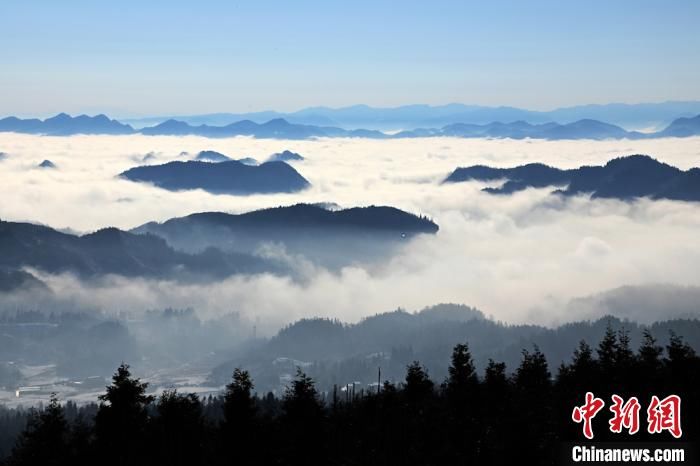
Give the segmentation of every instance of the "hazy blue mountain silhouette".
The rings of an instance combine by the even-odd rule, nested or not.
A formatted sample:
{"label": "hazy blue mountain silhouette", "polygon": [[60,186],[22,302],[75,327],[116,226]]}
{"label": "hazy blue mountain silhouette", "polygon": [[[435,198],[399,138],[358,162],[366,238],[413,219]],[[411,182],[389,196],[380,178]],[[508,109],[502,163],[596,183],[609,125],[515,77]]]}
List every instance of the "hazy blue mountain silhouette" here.
{"label": "hazy blue mountain silhouette", "polygon": [[391,135],[374,130],[362,129],[348,130],[336,127],[327,127],[293,124],[283,119],[276,119],[260,124],[247,120],[221,127],[203,126],[194,127],[182,122],[169,121],[157,126],[140,130],[145,134],[193,134],[211,137],[226,137],[243,135],[266,138],[304,139],[318,137],[359,137],[379,139],[447,136],[469,138],[496,138],[564,140],[589,139],[599,140],[610,139],[641,139],[672,136],[683,137],[700,134],[697,117],[674,120],[666,129],[653,133],[643,133],[635,131],[628,131],[618,126],[593,119],[582,119],[564,124],[557,123],[552,121],[534,124],[523,120],[516,120],[509,123],[494,121],[485,124],[465,123],[454,123],[438,128],[420,128],[401,131]]}
{"label": "hazy blue mountain silhouette", "polygon": [[636,128],[645,128],[662,126],[679,117],[687,117],[700,114],[700,101],[692,102],[664,102],[660,103],[584,105],[560,108],[550,111],[536,111],[506,106],[494,107],[458,104],[451,104],[439,106],[421,105],[409,105],[392,108],[375,108],[364,105],[357,105],[336,109],[324,107],[315,107],[288,114],[278,115],[295,123],[317,124],[303,119],[307,114],[315,119],[324,118],[330,125],[348,128],[365,128],[387,130],[427,127],[442,127],[456,123],[464,123],[484,125],[496,121],[508,122],[521,120],[534,124],[538,124],[556,121],[565,124],[587,119],[605,121],[624,126]]}
{"label": "hazy blue mountain silhouette", "polygon": [[61,136],[79,134],[130,134],[134,133],[134,129],[130,126],[111,119],[102,114],[91,117],[86,115],[81,115],[73,117],[65,113],[61,113],[53,117],[44,120],[34,119],[21,119],[14,117],[8,117],[0,120],[0,132],[7,131],[25,133],[52,135],[57,135]]}
{"label": "hazy blue mountain silhouette", "polygon": [[680,118],[673,121],[669,126],[659,133],[660,136],[679,137],[684,137],[700,135],[700,114],[692,118]]}
{"label": "hazy blue mountain silhouette", "polygon": [[471,137],[559,139],[600,139],[641,138],[650,136],[639,133],[626,131],[620,127],[593,120],[582,120],[564,125],[549,123],[533,125],[524,121],[515,121],[511,123],[492,122],[484,125],[459,123],[449,125],[442,128],[424,128],[402,131],[393,135],[389,135],[378,131],[362,129],[350,130],[334,127],[323,127],[293,124],[283,119],[276,119],[260,124],[245,120],[221,127],[203,125],[194,127],[182,122],[170,120],[159,125],[141,130],[142,134],[159,135],[197,135],[209,137],[228,137],[242,135],[260,138],[303,139],[318,137],[360,137],[378,139],[447,136],[471,138]]}
{"label": "hazy blue mountain silhouette", "polygon": [[277,272],[282,269],[273,262],[247,254],[226,253],[210,248],[194,255],[174,250],[162,238],[152,235],[140,235],[113,228],[106,228],[93,233],[80,236],[62,233],[48,227],[32,224],[0,221],[0,268],[7,270],[18,270],[24,267],[31,267],[52,273],[70,272],[86,277],[113,274],[128,276],[142,276],[161,277],[178,276],[193,279],[223,277],[237,273]]}
{"label": "hazy blue mountain silhouette", "polygon": [[436,106],[426,105],[408,105],[391,108],[378,108],[365,105],[356,105],[338,108],[312,107],[288,113],[270,111],[247,113],[223,113],[169,117],[153,117],[130,120],[142,126],[151,126],[172,118],[194,125],[207,125],[224,126],[233,122],[245,120],[261,123],[277,118],[283,118],[294,124],[341,127],[350,129],[365,128],[373,130],[400,130],[425,127],[442,127],[456,123],[462,123],[482,125],[497,121],[508,122],[522,120],[532,124],[540,124],[555,121],[565,124],[585,119],[590,119],[609,122],[619,126],[635,128],[654,128],[664,126],[676,118],[700,114],[700,101],[629,104],[618,103],[585,105],[560,108],[549,111],[536,111],[505,106],[495,107],[459,104],[452,104]]}
{"label": "hazy blue mountain silhouette", "polygon": [[184,217],[171,219],[163,223],[148,223],[131,231],[138,233],[150,233],[160,236],[176,248],[192,252],[205,247],[215,247],[223,250],[238,252],[254,251],[266,244],[282,244],[287,252],[302,255],[315,262],[331,267],[338,267],[357,261],[375,261],[390,255],[407,240],[419,234],[435,234],[439,227],[431,220],[390,207],[370,206],[331,211],[319,205],[298,204],[290,206],[265,209],[236,215],[216,212],[195,214]]}
{"label": "hazy blue mountain silhouette", "polygon": [[304,160],[304,157],[297,153],[288,150],[284,150],[283,152],[273,154],[266,160],[269,162],[278,161],[283,162],[296,161],[300,161]]}
{"label": "hazy blue mountain silhouette", "polygon": [[700,169],[695,168],[685,171],[676,168],[645,155],[634,155],[613,159],[603,166],[585,166],[575,169],[564,170],[537,163],[529,164],[512,168],[495,168],[481,165],[455,169],[444,181],[448,183],[473,180],[482,181],[507,180],[502,186],[485,188],[485,191],[496,194],[508,194],[531,187],[559,186],[557,193],[565,195],[589,194],[593,197],[627,199],[646,197],[654,199],[668,199],[690,201],[700,201]]}
{"label": "hazy blue mountain silhouette", "polygon": [[[130,134],[136,132],[147,135],[196,135],[214,138],[221,137],[250,136],[258,138],[289,139],[304,139],[326,137],[359,137],[376,139],[438,136],[554,139],[638,139],[674,136],[679,137],[698,135],[698,116],[674,118],[665,129],[651,133],[628,131],[619,126],[591,118],[582,118],[562,123],[556,123],[554,118],[531,118],[529,112],[500,106],[497,112],[490,111],[494,118],[485,123],[479,118],[473,118],[466,114],[453,113],[448,124],[439,126],[440,119],[429,121],[437,126],[410,124],[406,123],[402,128],[416,128],[403,130],[395,134],[389,134],[373,129],[362,128],[350,129],[334,126],[325,126],[292,122],[284,118],[275,118],[261,123],[246,119],[219,126],[203,124],[193,125],[185,121],[170,119],[136,131],[131,127],[101,115],[90,117],[84,115],[73,117],[63,114],[44,120],[9,117],[0,120],[0,131],[11,131],[25,133],[58,135],[87,134]],[[402,112],[420,111],[424,106],[401,107]],[[362,110],[363,106],[356,106],[357,114],[372,114],[373,110]],[[684,108],[692,108],[700,102],[677,106],[678,113]],[[579,113],[572,111],[564,114],[575,115]]]}
{"label": "hazy blue mountain silhouette", "polygon": [[191,126],[186,122],[170,119],[151,127],[144,128],[139,131],[143,134],[152,135],[183,135],[194,134]]}
{"label": "hazy blue mountain silhouette", "polygon": [[539,137],[546,139],[578,139],[582,137],[589,139],[616,139],[630,137],[635,133],[630,133],[617,126],[590,119],[586,119],[563,125],[553,125],[544,129]]}
{"label": "hazy blue mountain silhouette", "polygon": [[56,168],[56,165],[51,161],[47,159],[48,160],[44,160],[39,164],[36,166],[39,168],[44,168],[51,169]]}
{"label": "hazy blue mountain silhouette", "polygon": [[168,190],[181,190],[202,189],[209,192],[216,193],[239,194],[294,192],[302,190],[310,186],[309,182],[293,168],[284,162],[270,162],[255,166],[249,165],[233,160],[214,163],[199,161],[175,161],[160,165],[151,165],[132,168],[120,174],[124,178],[138,182],[148,182]]}
{"label": "hazy blue mountain silhouette", "polygon": [[219,137],[250,136],[269,139],[305,139],[317,137],[363,137],[386,138],[386,135],[378,131],[361,130],[351,131],[340,128],[309,125],[293,124],[282,118],[276,118],[263,123],[258,123],[248,120],[239,121],[223,126],[213,126],[205,125],[193,126],[181,121],[171,119],[157,125],[141,129],[140,133],[148,135],[197,135],[214,138]]}
{"label": "hazy blue mountain silhouette", "polygon": [[[444,127],[439,134],[445,136],[506,138],[521,139],[526,138],[556,140],[565,139],[607,139],[634,138],[645,137],[639,133],[628,132],[617,126],[594,120],[587,119],[563,125],[552,122],[534,125],[523,121],[517,121],[510,123],[493,122],[485,125],[467,124],[455,124]],[[412,133],[406,132],[404,137],[410,137]]]}
{"label": "hazy blue mountain silhouette", "polygon": [[571,122],[583,119],[592,119],[609,122],[619,126],[638,128],[657,128],[665,126],[677,118],[693,116],[699,114],[700,101],[667,101],[669,102],[629,104],[619,103],[581,105],[556,109],[546,113],[550,121]]}

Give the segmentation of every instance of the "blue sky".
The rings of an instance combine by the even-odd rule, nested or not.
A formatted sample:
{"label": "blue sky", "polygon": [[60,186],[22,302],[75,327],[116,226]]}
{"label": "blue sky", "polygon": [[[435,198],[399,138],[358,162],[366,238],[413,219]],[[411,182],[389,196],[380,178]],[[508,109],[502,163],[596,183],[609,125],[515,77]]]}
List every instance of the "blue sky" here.
{"label": "blue sky", "polygon": [[453,102],[546,109],[577,104],[700,99],[700,1],[464,1],[225,1],[1,1],[0,7],[0,114],[46,115],[58,112],[105,112],[117,116],[252,111],[270,109],[286,111],[314,105],[340,106],[364,103],[380,107],[416,103],[441,104]]}

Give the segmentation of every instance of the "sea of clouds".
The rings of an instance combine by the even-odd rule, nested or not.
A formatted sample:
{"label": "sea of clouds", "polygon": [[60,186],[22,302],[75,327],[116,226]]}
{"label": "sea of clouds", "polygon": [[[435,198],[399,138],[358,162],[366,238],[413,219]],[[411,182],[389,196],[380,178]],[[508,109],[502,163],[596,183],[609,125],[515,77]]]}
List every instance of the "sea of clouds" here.
{"label": "sea of clouds", "polygon": [[[360,205],[391,205],[416,214],[428,215],[441,226],[438,235],[420,237],[406,244],[389,261],[369,266],[352,266],[334,272],[303,262],[304,280],[275,276],[235,276],[217,283],[184,284],[165,281],[109,277],[85,283],[70,275],[51,276],[35,271],[52,289],[51,298],[28,295],[0,295],[0,304],[71,307],[132,312],[165,307],[192,307],[204,317],[235,311],[268,332],[304,316],[328,316],[350,321],[399,307],[412,310],[440,302],[458,302],[474,306],[500,320],[550,325],[615,312],[645,322],[675,316],[698,315],[700,298],[700,204],[694,203],[641,200],[631,202],[550,196],[548,190],[530,189],[507,197],[481,193],[482,183],[440,184],[455,167],[478,164],[505,167],[537,161],[564,168],[603,163],[617,156],[644,153],[684,169],[700,165],[700,138],[605,141],[496,140],[444,138],[386,140],[328,139],[302,141],[266,140],[243,137],[220,139],[134,135],[53,137],[0,133],[0,151],[8,155],[0,164],[0,220],[27,221],[83,233],[111,225],[128,230],[141,224],[204,211],[243,212],[259,208],[305,202],[334,202],[345,208]],[[117,178],[118,173],[139,164],[150,153],[150,164],[193,158],[200,150],[216,150],[233,158],[252,157],[260,161],[287,148],[307,158],[292,164],[313,186],[297,194],[241,196],[214,195],[201,191],[171,192]],[[58,169],[35,168],[44,158],[53,161]]]}

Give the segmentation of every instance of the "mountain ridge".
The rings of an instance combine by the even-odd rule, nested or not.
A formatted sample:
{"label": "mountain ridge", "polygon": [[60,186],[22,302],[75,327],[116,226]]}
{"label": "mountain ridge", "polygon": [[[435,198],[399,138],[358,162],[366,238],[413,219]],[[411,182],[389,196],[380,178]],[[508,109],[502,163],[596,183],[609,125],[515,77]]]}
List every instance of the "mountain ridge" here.
{"label": "mountain ridge", "polygon": [[554,193],[565,195],[590,194],[595,198],[615,198],[625,200],[644,197],[686,201],[700,201],[700,169],[694,168],[685,171],[659,161],[647,155],[638,154],[612,159],[602,166],[583,166],[572,169],[560,169],[539,163],[534,163],[508,168],[496,168],[480,165],[456,168],[442,183],[450,183],[468,181],[487,181],[506,180],[501,187],[485,187],[483,191],[495,194],[509,194],[529,188],[559,187]]}
{"label": "mountain ridge", "polygon": [[433,221],[425,217],[408,213],[394,207],[380,206],[355,207],[338,210],[330,210],[316,205],[299,203],[295,205],[266,208],[238,214],[232,214],[220,212],[200,212],[181,217],[172,218],[164,222],[155,224],[151,222],[131,230],[140,232],[142,228],[148,225],[167,226],[184,222],[193,222],[214,223],[222,226],[233,227],[280,227],[293,228],[303,226],[321,225],[335,227],[358,227],[396,230],[404,228],[406,232],[436,233],[439,228]]}
{"label": "mountain ridge", "polygon": [[282,247],[283,255],[291,257],[301,256],[309,261],[334,269],[359,262],[372,263],[383,260],[413,237],[424,234],[430,235],[439,232],[439,226],[429,218],[412,214],[393,207],[380,206],[355,207],[346,209],[334,210],[311,204],[295,204],[290,206],[267,208],[241,214],[230,214],[219,212],[198,213],[171,219],[161,223],[151,222],[130,230],[135,233],[150,233],[161,237],[174,247],[184,251],[195,252],[207,247],[214,247],[227,251],[240,252],[266,250],[272,245],[276,248]]}
{"label": "mountain ridge", "polygon": [[619,126],[595,119],[585,118],[565,123],[556,123],[551,121],[531,123],[521,118],[506,123],[496,120],[486,123],[475,123],[455,122],[439,127],[417,127],[392,134],[366,128],[346,129],[335,126],[323,126],[293,123],[283,118],[274,118],[260,124],[251,120],[241,120],[222,126],[212,126],[205,124],[194,126],[184,121],[170,119],[153,126],[142,128],[138,130],[102,115],[91,117],[83,115],[73,117],[63,114],[44,120],[32,119],[22,120],[15,117],[8,117],[0,120],[0,131],[63,136],[78,134],[103,134],[126,135],[130,134],[183,136],[192,135],[214,138],[243,136],[272,139],[305,139],[327,137],[357,137],[379,139],[388,139],[442,136],[508,138],[521,139],[525,138],[555,140],[570,139],[645,139],[663,137],[686,137],[700,135],[700,114],[674,119],[661,130],[650,133],[626,130]]}
{"label": "mountain ridge", "polygon": [[249,255],[224,254],[219,251],[207,250],[196,255],[174,250],[165,240],[155,235],[140,235],[110,227],[105,228],[83,235],[63,233],[46,226],[17,222],[0,221],[0,267],[9,270],[21,270],[26,267],[36,268],[49,273],[59,273],[70,272],[86,278],[111,274],[124,276],[157,277],[165,278],[177,276],[223,277],[244,271],[252,273],[274,270],[273,266],[263,259]]}
{"label": "mountain ridge", "polygon": [[200,160],[190,160],[188,161],[173,161],[158,165],[145,165],[134,167],[123,172],[118,176],[136,182],[144,182],[151,183],[158,187],[172,191],[202,189],[210,193],[244,195],[264,193],[288,193],[300,191],[310,186],[309,182],[291,166],[284,162],[268,162],[258,165],[251,165],[235,160],[226,160],[214,163]]}
{"label": "mountain ridge", "polygon": [[[247,227],[256,239],[265,239],[265,231],[272,232],[272,237],[283,240],[302,230],[307,237],[313,233],[312,244],[316,247],[325,240],[335,240],[342,245],[347,241],[346,231],[360,238],[360,243],[373,240],[378,243],[387,239],[400,243],[403,234],[436,233],[439,227],[430,220],[394,208],[373,206],[332,211],[306,203],[247,212],[236,215],[219,212],[203,212],[169,220],[162,223],[150,222],[128,231],[109,226],[83,235],[59,231],[48,226],[24,222],[0,221],[0,289],[11,286],[41,285],[40,281],[23,269],[30,268],[53,274],[69,272],[85,278],[113,275],[132,277],[185,278],[202,280],[221,278],[240,273],[253,274],[260,273],[291,274],[289,267],[275,258],[257,254],[256,249],[247,242],[236,250],[212,243],[206,244],[202,229],[195,231],[195,236],[201,240],[198,248],[181,248],[159,229],[184,222],[202,226],[210,225],[226,227],[225,236],[232,239],[235,228],[240,232]],[[345,249],[345,253],[353,259],[352,251]],[[382,250],[384,244],[376,246]]]}
{"label": "mountain ridge", "polygon": [[137,118],[124,120],[142,126],[152,126],[170,118],[187,122],[194,125],[203,124],[223,126],[239,120],[249,120],[259,123],[276,118],[286,118],[290,123],[323,126],[337,126],[350,129],[365,128],[386,131],[394,131],[424,127],[440,127],[454,123],[488,124],[494,121],[511,121],[524,120],[534,124],[555,121],[565,124],[584,119],[594,119],[608,122],[631,129],[659,128],[680,117],[689,117],[700,113],[700,101],[668,101],[664,102],[630,104],[624,103],[590,104],[556,108],[551,110],[533,110],[508,106],[490,106],[453,103],[441,105],[412,104],[395,107],[373,107],[362,104],[334,108],[323,106],[310,107],[290,112],[266,111],[247,113],[221,113]]}

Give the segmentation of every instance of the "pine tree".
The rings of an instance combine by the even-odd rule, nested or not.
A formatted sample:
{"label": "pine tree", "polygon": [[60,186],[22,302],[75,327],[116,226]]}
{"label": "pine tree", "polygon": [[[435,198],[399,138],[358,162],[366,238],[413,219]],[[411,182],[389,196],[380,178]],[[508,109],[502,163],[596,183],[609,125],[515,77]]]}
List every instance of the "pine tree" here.
{"label": "pine tree", "polygon": [[255,400],[252,393],[254,386],[252,379],[248,371],[237,368],[233,371],[232,382],[227,385],[224,397],[223,412],[224,410],[224,429],[232,429],[237,424],[241,425],[244,429],[249,428],[256,414],[256,409]]}
{"label": "pine tree", "polygon": [[143,443],[145,431],[148,421],[148,415],[147,408],[154,398],[146,393],[148,384],[132,377],[127,364],[122,363],[113,376],[111,385],[106,388],[106,393],[98,398],[101,402],[95,418],[95,428],[96,442],[100,461],[106,464],[124,465],[137,463],[139,459],[143,458]]}
{"label": "pine tree", "polygon": [[[513,377],[515,391],[513,400],[517,409],[512,415],[515,431],[510,434],[513,439],[513,446],[516,451],[523,451],[522,462],[526,464],[543,464],[547,453],[547,445],[552,434],[550,422],[551,398],[551,376],[545,356],[535,344],[532,352],[522,350],[522,360]],[[519,436],[515,435],[518,431],[523,433]]]}
{"label": "pine tree", "polygon": [[513,408],[511,386],[507,376],[505,363],[490,359],[485,369],[482,393],[483,395],[480,401],[480,418],[483,424],[479,426],[480,437],[477,442],[481,445],[480,460],[476,464],[510,464],[507,447],[509,442],[508,435],[512,429],[508,422],[514,413]]}
{"label": "pine tree", "polygon": [[463,344],[458,344],[454,347],[451,360],[451,364],[448,369],[448,378],[445,384],[446,391],[449,397],[454,397],[463,398],[473,391],[478,384],[478,379],[475,370],[474,364],[467,343]]}
{"label": "pine tree", "polygon": [[638,351],[640,362],[645,370],[656,371],[661,365],[661,356],[663,353],[663,348],[657,344],[657,340],[652,335],[648,329],[644,329],[643,334],[642,343]]}
{"label": "pine tree", "polygon": [[547,393],[551,385],[551,376],[545,356],[535,344],[533,353],[523,350],[522,353],[523,357],[520,365],[516,371],[514,379],[515,385],[519,390],[530,392],[534,392]]}
{"label": "pine tree", "polygon": [[418,361],[415,361],[407,366],[407,371],[405,379],[405,384],[404,391],[409,402],[419,402],[424,400],[433,393],[434,383],[430,379],[427,372]]}
{"label": "pine tree", "polygon": [[623,328],[618,331],[617,345],[615,349],[615,361],[617,369],[627,368],[631,365],[634,358],[634,354],[630,345],[630,340],[629,331]]}
{"label": "pine tree", "polygon": [[284,439],[285,451],[285,462],[289,464],[303,464],[307,465],[324,464],[324,448],[326,444],[323,440],[323,408],[313,379],[297,367],[297,375],[285,392],[282,403],[284,414],[282,421],[288,433],[288,437]]}
{"label": "pine tree", "polygon": [[51,396],[48,406],[41,412],[36,412],[31,416],[26,429],[22,432],[12,453],[10,464],[15,465],[39,465],[56,466],[70,464],[69,433],[69,427],[64,415],[64,411],[54,392]]}
{"label": "pine tree", "polygon": [[447,411],[442,417],[444,422],[449,425],[448,438],[452,447],[446,449],[447,457],[444,462],[453,463],[472,463],[476,461],[477,438],[476,430],[479,423],[476,401],[478,395],[479,383],[471,355],[467,344],[457,344],[453,350],[451,364],[448,369],[448,377],[444,385],[447,404]]}
{"label": "pine tree", "polygon": [[585,340],[581,340],[578,347],[574,350],[571,367],[575,373],[581,376],[587,376],[592,372],[596,364],[596,362],[593,357],[593,353],[592,349]]}
{"label": "pine tree", "polygon": [[248,371],[235,368],[232,377],[232,382],[227,385],[223,401],[223,412],[224,418],[221,424],[220,437],[220,456],[228,458],[236,456],[239,464],[252,464],[255,450],[258,449],[258,441],[257,406],[253,392],[254,384]]}
{"label": "pine tree", "polygon": [[598,360],[601,370],[603,373],[603,378],[609,380],[614,373],[614,369],[618,347],[617,336],[611,325],[610,321],[608,321],[603,339],[600,342],[597,349]]}
{"label": "pine tree", "polygon": [[291,386],[287,387],[283,400],[283,408],[287,416],[300,419],[313,418],[317,417],[321,414],[322,408],[316,387],[312,378],[310,377],[298,367],[296,377],[292,382]]}
{"label": "pine tree", "polygon": [[202,405],[196,394],[180,394],[175,390],[165,390],[159,398],[156,408],[157,415],[153,421],[154,445],[151,449],[155,450],[155,464],[182,465],[201,464],[203,457],[204,423],[202,416]]}
{"label": "pine tree", "polygon": [[667,346],[668,360],[672,363],[680,363],[696,357],[695,351],[685,342],[683,338],[672,331],[669,331],[670,335],[669,343]]}

